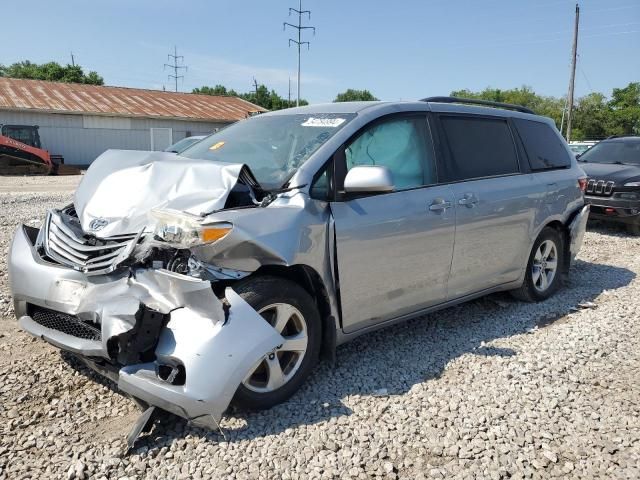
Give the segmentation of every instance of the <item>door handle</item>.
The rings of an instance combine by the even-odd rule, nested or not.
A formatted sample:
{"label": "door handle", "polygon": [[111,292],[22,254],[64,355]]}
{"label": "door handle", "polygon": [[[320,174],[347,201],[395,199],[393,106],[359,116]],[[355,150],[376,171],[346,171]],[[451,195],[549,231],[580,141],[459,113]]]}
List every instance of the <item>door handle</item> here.
{"label": "door handle", "polygon": [[470,208],[474,207],[478,202],[478,201],[477,197],[473,194],[465,194],[463,198],[458,199],[458,204],[466,206]]}
{"label": "door handle", "polygon": [[436,198],[429,206],[429,210],[435,212],[440,212],[444,211],[452,206],[451,202],[447,201],[444,199],[440,198]]}

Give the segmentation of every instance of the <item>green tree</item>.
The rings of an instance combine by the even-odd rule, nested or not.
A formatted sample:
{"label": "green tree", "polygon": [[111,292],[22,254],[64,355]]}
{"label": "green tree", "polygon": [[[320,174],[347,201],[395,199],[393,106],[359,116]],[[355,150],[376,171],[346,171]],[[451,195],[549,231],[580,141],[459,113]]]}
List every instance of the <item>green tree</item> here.
{"label": "green tree", "polygon": [[561,122],[564,100],[552,97],[541,96],[536,94],[531,87],[527,86],[521,86],[523,87],[505,90],[488,88],[480,92],[473,92],[469,90],[452,91],[451,96],[457,96],[455,97],[478,99],[521,105],[531,109],[537,114],[553,118],[559,128]]}
{"label": "green tree", "polygon": [[27,61],[21,61],[8,66],[0,65],[0,77],[31,79],[53,81],[69,83],[77,83],[97,85],[104,85],[104,79],[94,71],[85,74],[81,66],[77,65],[69,65],[63,66],[55,62],[50,62],[42,64],[38,64]]}
{"label": "green tree", "polygon": [[228,90],[225,86],[218,84],[213,87],[205,86],[198,88],[193,89],[191,93],[198,94],[214,95],[225,96],[238,96],[237,92],[233,90]]}
{"label": "green tree", "polygon": [[592,93],[578,99],[576,107],[574,111],[573,134],[574,139],[599,139],[604,138],[609,135],[612,130],[612,111],[604,95],[600,93]]}
{"label": "green tree", "polygon": [[[634,82],[623,88],[614,88],[609,102],[603,93],[593,92],[576,100],[572,117],[573,131],[571,140],[600,139],[612,135],[640,133],[640,82]],[[504,90],[489,88],[479,92],[474,92],[467,89],[451,92],[452,96],[467,98],[473,98],[517,104],[530,108],[538,114],[552,118],[559,129],[562,121],[562,113],[565,106],[566,99],[537,95],[530,87],[524,86],[519,88]]]}
{"label": "green tree", "polygon": [[375,101],[379,100],[368,90],[364,90],[348,89],[346,91],[338,94],[333,102],[339,102],[362,101]]}
{"label": "green tree", "polygon": [[609,103],[613,114],[613,128],[616,134],[640,134],[640,82],[633,82],[622,88],[613,88],[612,97]]}
{"label": "green tree", "polygon": [[[295,102],[291,102],[277,94],[276,90],[269,90],[267,86],[260,84],[256,90],[244,93],[238,93],[234,90],[228,90],[224,85],[217,85],[213,87],[205,86],[193,89],[192,93],[197,94],[216,95],[233,96],[241,98],[269,110],[278,110],[288,108],[295,106]],[[307,100],[301,99],[300,105],[308,105]]]}
{"label": "green tree", "polygon": [[480,92],[473,92],[467,89],[451,92],[451,96],[466,98],[479,99],[521,105],[531,109],[538,114],[544,116],[552,118],[556,124],[557,128],[561,127],[562,113],[564,106],[564,99],[546,96],[541,96],[535,93],[531,87],[527,86],[523,86],[518,88],[504,90],[491,88],[487,88]]}

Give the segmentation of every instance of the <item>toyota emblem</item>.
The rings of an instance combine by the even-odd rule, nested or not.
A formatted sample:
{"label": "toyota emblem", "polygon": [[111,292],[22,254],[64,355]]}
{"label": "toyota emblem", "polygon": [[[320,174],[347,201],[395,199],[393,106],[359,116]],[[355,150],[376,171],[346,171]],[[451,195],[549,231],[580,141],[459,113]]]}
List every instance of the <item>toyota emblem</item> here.
{"label": "toyota emblem", "polygon": [[109,223],[107,219],[101,218],[97,218],[95,219],[94,219],[90,222],[89,227],[91,230],[96,231],[100,230],[106,226]]}

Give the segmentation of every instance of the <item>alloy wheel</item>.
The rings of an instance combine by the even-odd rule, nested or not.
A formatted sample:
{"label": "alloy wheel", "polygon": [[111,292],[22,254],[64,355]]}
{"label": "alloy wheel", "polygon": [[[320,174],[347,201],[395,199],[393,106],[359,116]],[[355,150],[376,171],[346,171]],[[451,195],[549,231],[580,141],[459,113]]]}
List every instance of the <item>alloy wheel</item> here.
{"label": "alloy wheel", "polygon": [[553,282],[558,270],[558,257],[556,245],[552,240],[544,240],[539,246],[536,252],[533,260],[531,273],[534,287],[538,292],[545,292]]}
{"label": "alloy wheel", "polygon": [[283,303],[275,303],[264,307],[258,311],[283,337],[283,343],[274,350],[268,353],[244,379],[243,384],[249,390],[260,393],[267,393],[276,390],[284,385],[293,377],[300,367],[306,353],[308,340],[306,319],[297,308],[289,304]]}

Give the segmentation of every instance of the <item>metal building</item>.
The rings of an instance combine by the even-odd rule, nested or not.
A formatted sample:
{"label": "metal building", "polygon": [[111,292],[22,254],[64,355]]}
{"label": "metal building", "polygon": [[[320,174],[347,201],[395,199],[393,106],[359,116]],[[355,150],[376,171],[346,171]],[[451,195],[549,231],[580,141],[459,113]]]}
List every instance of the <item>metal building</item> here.
{"label": "metal building", "polygon": [[201,95],[119,87],[111,87],[7,78],[0,78],[0,124],[38,125],[42,144],[50,153],[63,155],[66,164],[87,165],[107,149],[161,150],[187,136],[208,134],[224,126],[247,117],[264,109],[245,100],[235,97]]}

